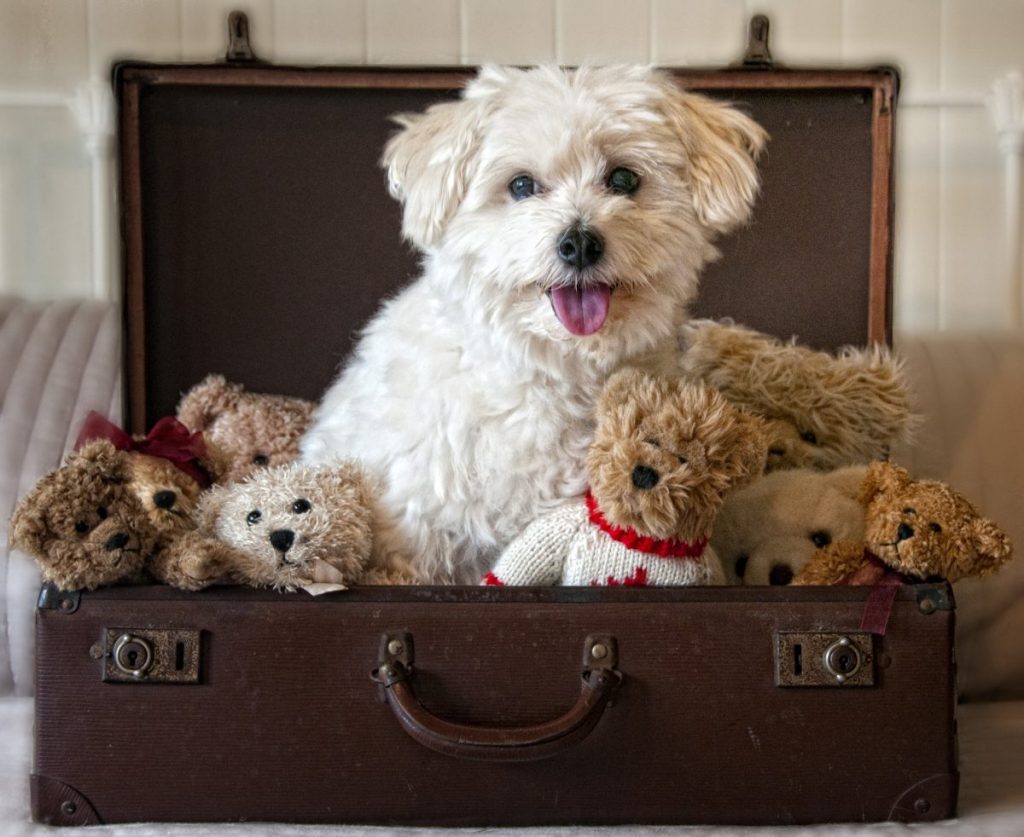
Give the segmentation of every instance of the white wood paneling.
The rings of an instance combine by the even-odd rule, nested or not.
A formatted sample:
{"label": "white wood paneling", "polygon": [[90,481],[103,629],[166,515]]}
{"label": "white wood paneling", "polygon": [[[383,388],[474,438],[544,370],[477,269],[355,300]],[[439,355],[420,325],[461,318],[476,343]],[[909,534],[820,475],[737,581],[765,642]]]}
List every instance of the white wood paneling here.
{"label": "white wood paneling", "polygon": [[603,63],[649,62],[650,58],[650,32],[649,5],[647,0],[558,0],[556,25],[558,58],[560,63],[574,65],[586,62]]}
{"label": "white wood paneling", "polygon": [[943,0],[942,76],[944,88],[948,91],[962,91],[985,92],[996,78],[1011,70],[1024,68],[1024,3],[1019,0]]}
{"label": "white wood paneling", "polygon": [[366,58],[366,12],[363,0],[273,0],[273,36],[276,60],[283,63],[323,64],[365,63]]}
{"label": "white wood paneling", "polygon": [[109,77],[112,63],[118,60],[133,59],[156,61],[175,61],[181,58],[182,22],[181,8],[178,3],[165,0],[87,0],[89,63],[94,78],[105,79]]}
{"label": "white wood paneling", "polygon": [[727,64],[742,57],[746,46],[747,19],[745,0],[718,0],[712,3],[705,0],[651,0],[651,61],[659,65],[708,66]]}
{"label": "white wood paneling", "polygon": [[88,74],[88,38],[86,8],[84,0],[1,0],[0,5],[0,78],[4,89],[18,88],[69,91]]}
{"label": "white wood paneling", "polygon": [[555,16],[555,0],[518,0],[514,3],[507,0],[462,0],[463,59],[466,63],[475,64],[490,62],[509,64],[527,64],[550,63],[556,61]]}
{"label": "white wood paneling", "polygon": [[459,64],[461,54],[460,4],[458,0],[367,0],[367,53],[369,62],[377,64]]}

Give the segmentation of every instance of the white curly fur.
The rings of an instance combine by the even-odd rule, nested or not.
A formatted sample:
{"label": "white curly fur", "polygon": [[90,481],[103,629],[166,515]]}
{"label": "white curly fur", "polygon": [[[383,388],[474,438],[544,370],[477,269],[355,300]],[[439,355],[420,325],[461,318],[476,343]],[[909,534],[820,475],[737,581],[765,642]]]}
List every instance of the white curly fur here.
{"label": "white curly fur", "polygon": [[[423,275],[383,307],[367,328],[348,366],[326,394],[302,445],[302,460],[322,464],[338,456],[357,456],[384,479],[395,526],[377,534],[380,547],[409,554],[425,580],[476,582],[504,546],[533,519],[584,491],[584,456],[591,439],[593,405],[607,374],[624,365],[648,365],[672,351],[701,269],[715,254],[712,239],[746,220],[759,185],[755,160],[767,137],[755,123],[729,106],[681,92],[668,77],[648,68],[628,66],[571,70],[484,68],[458,101],[436,105],[423,113],[397,117],[402,129],[388,144],[384,157],[392,194],[404,204],[403,232],[424,254]],[[597,334],[573,337],[554,314],[546,292],[579,282],[614,286],[608,317]],[[601,261],[580,275],[557,258],[556,243],[567,228],[582,223],[599,232],[606,246]],[[628,167],[642,177],[636,195],[613,194],[606,182],[615,167]],[[509,193],[509,182],[525,173],[540,183],[541,193],[516,202]]]}

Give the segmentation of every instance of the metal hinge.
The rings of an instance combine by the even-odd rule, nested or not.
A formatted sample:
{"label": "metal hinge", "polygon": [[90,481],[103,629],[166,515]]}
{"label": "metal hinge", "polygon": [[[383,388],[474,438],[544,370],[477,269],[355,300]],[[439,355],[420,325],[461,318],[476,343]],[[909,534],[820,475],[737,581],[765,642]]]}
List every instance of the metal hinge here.
{"label": "metal hinge", "polygon": [[748,44],[746,52],[741,63],[741,67],[756,69],[771,69],[774,64],[769,45],[770,27],[769,18],[763,14],[757,14],[752,17],[749,24]]}
{"label": "metal hinge", "polygon": [[192,629],[156,629],[106,628],[101,642],[94,644],[90,650],[91,656],[102,661],[102,680],[106,682],[129,683],[174,683],[183,684],[198,683],[200,674],[200,649],[201,631]]}
{"label": "metal hinge", "polygon": [[37,600],[37,609],[48,610],[58,610],[64,613],[69,614],[76,612],[80,606],[81,592],[77,590],[67,591],[62,590],[50,581],[42,585]]}
{"label": "metal hinge", "polygon": [[872,634],[864,632],[848,633],[822,632],[780,632],[776,634],[775,663],[776,686],[827,686],[836,687],[873,686],[875,681],[875,659]]}
{"label": "metal hinge", "polygon": [[225,58],[230,63],[250,63],[261,61],[255,55],[251,46],[249,30],[249,21],[245,12],[235,10],[228,15],[228,46]]}

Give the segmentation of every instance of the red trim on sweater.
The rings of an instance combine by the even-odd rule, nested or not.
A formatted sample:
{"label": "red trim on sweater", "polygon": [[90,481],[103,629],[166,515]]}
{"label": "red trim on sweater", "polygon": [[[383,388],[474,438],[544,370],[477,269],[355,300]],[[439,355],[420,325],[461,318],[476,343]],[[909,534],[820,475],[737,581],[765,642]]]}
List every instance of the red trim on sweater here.
{"label": "red trim on sweater", "polygon": [[504,582],[499,579],[493,572],[487,572],[483,580],[484,586],[506,586]]}
{"label": "red trim on sweater", "polygon": [[[620,581],[612,576],[608,576],[603,586],[607,586],[615,587],[619,586],[628,587],[648,587],[648,574],[646,569],[641,566],[637,566],[632,574],[626,577]],[[599,582],[593,580],[590,584],[591,587],[602,586]]]}
{"label": "red trim on sweater", "polygon": [[600,510],[593,495],[588,491],[586,501],[590,521],[613,539],[621,543],[630,549],[665,558],[698,558],[703,554],[708,542],[707,535],[693,542],[681,541],[671,539],[661,540],[639,534],[635,529],[619,527],[609,523]]}

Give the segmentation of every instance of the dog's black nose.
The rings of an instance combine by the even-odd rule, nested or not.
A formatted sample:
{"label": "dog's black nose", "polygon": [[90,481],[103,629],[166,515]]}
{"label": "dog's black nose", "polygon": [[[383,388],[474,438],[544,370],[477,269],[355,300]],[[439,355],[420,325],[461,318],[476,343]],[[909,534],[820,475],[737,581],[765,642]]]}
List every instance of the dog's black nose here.
{"label": "dog's black nose", "polygon": [[112,551],[125,547],[129,541],[129,537],[126,533],[120,532],[108,538],[104,545],[105,551]]}
{"label": "dog's black nose", "polygon": [[652,468],[642,465],[637,465],[632,472],[632,481],[635,486],[640,489],[645,490],[653,488],[659,482],[659,473]]}
{"label": "dog's black nose", "polygon": [[557,251],[560,258],[577,270],[582,270],[598,262],[603,252],[603,241],[599,235],[591,229],[580,226],[573,226],[564,232],[557,245]]}
{"label": "dog's black nose", "polygon": [[171,509],[175,504],[177,495],[175,491],[168,490],[156,492],[153,496],[153,501],[156,507],[167,510]]}
{"label": "dog's black nose", "polygon": [[291,530],[275,530],[269,535],[270,542],[277,551],[284,553],[290,549],[294,542],[294,532]]}
{"label": "dog's black nose", "polygon": [[897,530],[897,540],[902,541],[910,538],[914,535],[914,531],[912,527],[906,523],[901,523]]}

